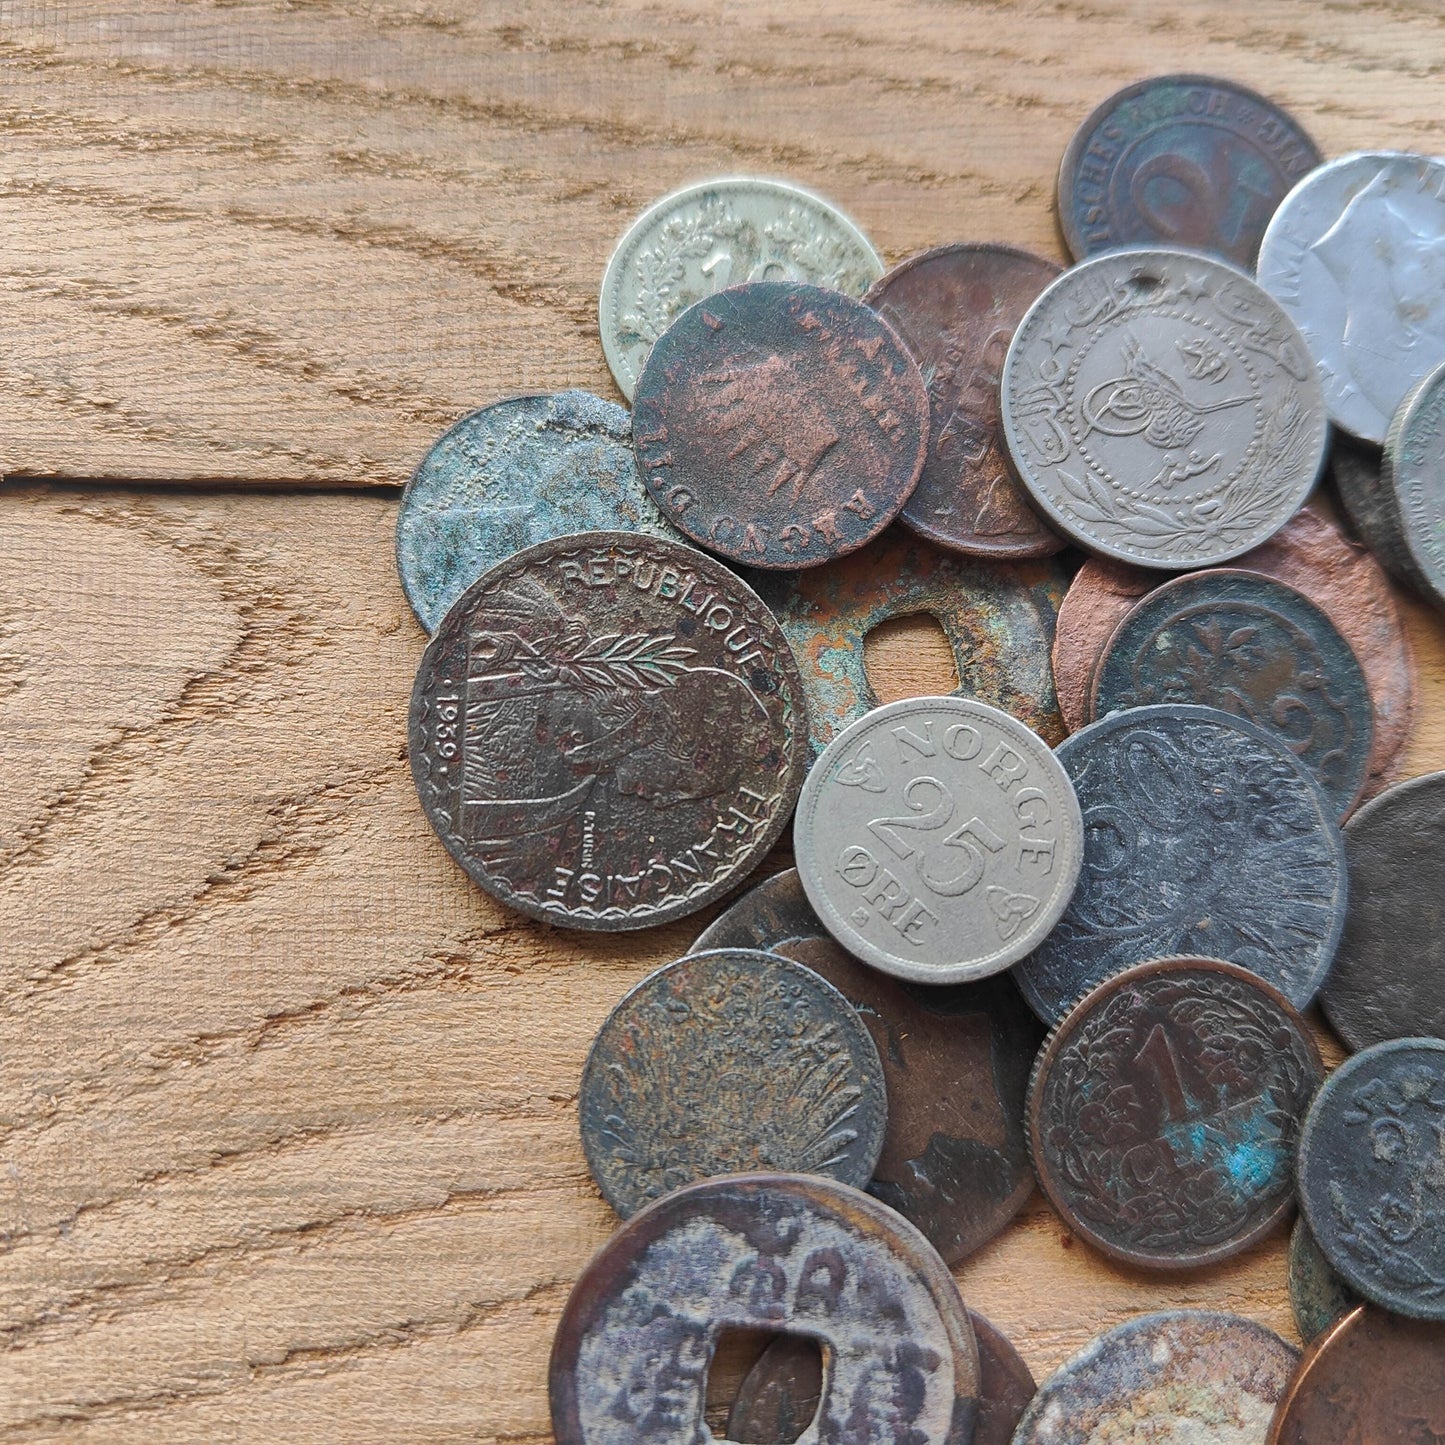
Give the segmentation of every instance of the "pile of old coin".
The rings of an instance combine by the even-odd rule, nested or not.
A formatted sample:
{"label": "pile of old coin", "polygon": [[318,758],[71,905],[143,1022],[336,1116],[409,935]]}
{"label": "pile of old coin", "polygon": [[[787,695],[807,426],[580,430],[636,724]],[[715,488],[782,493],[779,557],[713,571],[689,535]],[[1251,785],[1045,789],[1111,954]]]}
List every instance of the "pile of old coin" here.
{"label": "pile of old coin", "polygon": [[[600,315],[604,353],[633,411],[580,392],[506,399],[462,419],[432,447],[403,497],[396,547],[405,592],[429,633],[410,712],[410,758],[426,815],[460,866],[497,900],[558,927],[620,931],[670,922],[732,894],[791,826],[797,869],[772,875],[713,919],[688,954],[643,978],[601,1027],[579,1085],[582,1148],[602,1195],[626,1222],[576,1284],[554,1343],[550,1400],[561,1445],[704,1441],[708,1372],[725,1331],[770,1332],[725,1424],[729,1440],[761,1442],[1370,1441],[1445,1440],[1445,773],[1398,782],[1412,725],[1413,661],[1387,577],[1445,607],[1445,160],[1377,151],[1329,161],[1279,107],[1227,81],[1180,75],[1129,86],[1090,115],[1063,160],[1058,203],[1071,269],[998,244],[942,245],[887,271],[858,229],[817,195],[777,182],[728,178],[666,196],[632,225],[605,272]],[[1237,1254],[1302,1210],[1290,1247],[1290,1291],[1306,1355],[1248,1319],[1194,1310],[1139,1316],[1103,1335],[1038,1388],[1007,1340],[963,1304],[949,1269],[1007,1226],[1038,1182],[1069,1230],[1111,1263],[1157,1271],[1196,1269]],[[959,692],[874,706],[862,641],[882,621],[923,612],[938,618],[956,652]],[[1328,1078],[1303,1010],[1317,997],[1351,1057]],[[1310,497],[1327,463],[1358,544]]]}

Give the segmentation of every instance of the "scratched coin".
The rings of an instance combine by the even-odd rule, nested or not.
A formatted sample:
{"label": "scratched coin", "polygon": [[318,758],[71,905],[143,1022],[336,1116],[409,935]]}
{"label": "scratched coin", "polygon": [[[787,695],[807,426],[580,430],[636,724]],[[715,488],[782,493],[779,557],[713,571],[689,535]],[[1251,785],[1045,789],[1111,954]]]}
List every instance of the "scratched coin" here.
{"label": "scratched coin", "polygon": [[728,287],[750,281],[801,281],[860,297],[883,272],[882,262],[860,229],[827,200],[799,186],[760,178],[726,177],[691,185],[664,197],[639,216],[616,247],[603,276],[599,306],[599,328],[604,352],[619,389],[630,400],[653,344],[689,305]]}
{"label": "scratched coin", "polygon": [[1302,1214],[1297,1217],[1291,1233],[1287,1261],[1288,1287],[1292,1312],[1301,1338],[1308,1343],[1324,1333],[1338,1319],[1359,1304],[1359,1297],[1331,1268],[1309,1230],[1308,1224]]}
{"label": "scratched coin", "polygon": [[1234,559],[1275,533],[1305,501],[1323,462],[1328,427],[1315,366],[1295,325],[1266,292],[1231,267],[1193,252],[1138,249],[1104,253],[1066,272],[1036,300],[1014,334],[1001,385],[1003,431],[1015,468],[1046,521],[1095,553],[1151,567],[1182,571]]}
{"label": "scratched coin", "polygon": [[1423,581],[1422,595],[1439,606],[1445,606],[1445,363],[1440,364],[1407,395],[1391,424],[1384,447],[1384,480],[1393,493],[1403,541],[1415,575]]}
{"label": "scratched coin", "polygon": [[572,927],[609,930],[645,927],[685,915],[731,888],[764,858],[788,820],[805,767],[808,719],[797,669],[786,641],[757,595],[717,561],[678,543],[619,532],[591,532],[560,538],[522,551],[482,576],[449,611],[423,655],[412,696],[408,737],[412,770],[427,817],[456,861],[489,893],[532,917]]}
{"label": "scratched coin", "polygon": [[1239,1253],[1273,1230],[1294,1208],[1293,1164],[1299,1124],[1324,1074],[1320,1056],[1300,1016],[1282,995],[1245,970],[1216,959],[1165,959],[1142,964],[1094,988],[1069,1011],[1042,1049],[1031,1080],[1028,1111],[1032,1156],[1041,1186],[1067,1225],[1112,1259],[1138,1268],[1187,1269],[1211,1264]]}
{"label": "scratched coin", "polygon": [[811,285],[756,281],[709,297],[682,314],[652,349],[634,400],[634,441],[646,484],[667,519],[703,546],[750,568],[793,570],[853,551],[875,536],[896,516],[917,484],[928,444],[929,397],[917,364],[887,322],[860,301]]}
{"label": "scratched coin", "polygon": [[1019,558],[1051,555],[1063,548],[1064,540],[1044,525],[1012,477],[999,427],[999,379],[1011,334],[1034,299],[1061,271],[1055,263],[1006,245],[962,244],[942,247],[914,256],[886,274],[863,298],[896,329],[921,366],[930,397],[931,423],[927,457],[917,487],[900,514],[901,523],[944,548],[971,555]]}
{"label": "scratched coin", "polygon": [[1209,707],[1160,705],[1113,714],[1068,737],[1055,753],[1074,783],[1086,827],[1082,871],[1070,906],[1052,933],[1014,971],[1022,991],[1041,1018],[1052,1024],[1088,989],[1139,962],[1171,956],[1219,957],[1249,969],[1302,1010],[1314,996],[1334,956],[1346,908],[1347,882],[1343,843],[1330,806],[1313,777],[1278,739],[1246,721]]}
{"label": "scratched coin", "polygon": [[876,709],[846,729],[827,747],[805,781],[795,818],[794,841],[800,877],[809,900],[829,931],[850,953],[895,976],[931,984],[971,982],[1009,967],[1045,937],[1068,904],[1080,866],[1082,827],[1073,788],[1046,743],[1016,719],[975,699],[948,697],[904,700]]}
{"label": "scratched coin", "polygon": [[806,1176],[744,1175],[685,1186],[640,1212],[618,1231],[586,1268],[567,1301],[554,1342],[549,1369],[550,1406],[557,1445],[667,1445],[714,1439],[704,1420],[708,1367],[725,1329],[763,1329],[808,1337],[825,1351],[830,1365],[810,1443],[827,1445],[970,1445],[980,1391],[978,1355],[968,1315],[946,1267],[914,1227],[866,1195],[830,1180]]}
{"label": "scratched coin", "polygon": [[1412,1318],[1445,1319],[1445,1039],[1405,1038],[1375,1044],[1346,1060],[1324,1084],[1310,1109],[1301,1134],[1297,1171],[1301,1205],[1315,1240],[1336,1273],[1365,1299]]}

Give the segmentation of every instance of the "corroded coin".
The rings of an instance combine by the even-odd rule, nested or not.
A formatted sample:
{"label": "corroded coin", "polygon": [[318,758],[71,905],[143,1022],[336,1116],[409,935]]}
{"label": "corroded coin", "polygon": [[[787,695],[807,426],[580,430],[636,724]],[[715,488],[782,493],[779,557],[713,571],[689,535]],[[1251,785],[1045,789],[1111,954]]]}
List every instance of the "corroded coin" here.
{"label": "corroded coin", "polygon": [[1365,784],[1373,742],[1373,704],[1364,671],[1350,646],[1324,611],[1292,587],[1244,569],[1221,568],[1171,579],[1135,605],[1118,626],[1100,654],[1090,691],[1090,717],[1155,704],[1188,703],[1214,707],[1247,719],[1277,736],[1313,774],[1341,818],[1351,811]]}
{"label": "corroded coin", "polygon": [[1043,1383],[1017,1429],[1013,1445],[1139,1445],[1142,1441],[1198,1442],[1210,1445],[1264,1445],[1272,1414],[1296,1367],[1299,1353],[1268,1329],[1252,1321],[1225,1313],[1184,1310],[1141,1315],[1098,1337]]}
{"label": "corroded coin", "polygon": [[1384,480],[1394,495],[1402,538],[1416,577],[1424,582],[1421,592],[1438,606],[1445,606],[1445,363],[1440,364],[1407,396],[1393,420],[1384,446]]}
{"label": "corroded coin", "polygon": [[883,277],[863,299],[893,325],[921,366],[930,397],[931,421],[928,454],[917,487],[900,514],[900,522],[944,548],[972,555],[1019,558],[1051,555],[1063,548],[1063,539],[1044,525],[1012,477],[999,427],[999,379],[1012,332],[1034,299],[1061,271],[1055,263],[1006,245],[962,244],[937,248],[908,259]]}
{"label": "corroded coin", "polygon": [[740,948],[786,953],[790,943],[831,937],[808,902],[796,869],[786,869],[757,884],[723,911],[694,941],[691,952],[701,952],[722,948]]}
{"label": "corroded coin", "polygon": [[675,1188],[702,1178],[751,1171],[821,1174],[861,1188],[870,1179],[883,1142],[886,1108],[882,1066],[871,1037],[843,996],[815,973],[776,955],[745,949],[722,949],[686,956],[647,975],[615,1007],[592,1044],[581,1080],[578,1109],[584,1154],[604,1197],[623,1218]]}
{"label": "corroded coin", "polygon": [[906,700],[878,708],[843,731],[824,752],[805,782],[795,818],[794,845],[803,889],[827,928],[849,952],[890,974],[924,983],[965,983],[999,972],[1020,958],[1047,934],[1069,902],[1081,863],[1082,825],[1070,780],[1042,739],[1009,715],[974,699],[950,697]]}
{"label": "corroded coin", "polygon": [[1277,532],[1308,496],[1324,458],[1328,430],[1318,377],[1301,335],[1273,298],[1233,268],[1192,252],[1128,250],[1100,255],[1066,272],[1041,295],[1017,329],[1006,360],[1001,387],[1003,429],[1013,463],[1044,519],[1095,553],[1156,568],[1183,570],[1234,559]]}
{"label": "corroded coin", "polygon": [[1308,1343],[1322,1334],[1338,1319],[1359,1304],[1359,1296],[1333,1271],[1311,1234],[1303,1214],[1296,1218],[1291,1234],[1287,1259],[1288,1287],[1292,1312],[1301,1338]]}
{"label": "corroded coin", "polygon": [[1293,117],[1272,102],[1231,80],[1187,74],[1156,77],[1130,85],[1103,102],[1082,125],[1065,152],[1058,183],[1058,215],[1065,239],[1075,259],[1126,244],[1174,245],[1217,253],[1243,269],[1252,269],[1269,217],[1290,188],[1322,159],[1315,145]]}
{"label": "corroded coin", "polygon": [[1334,1270],[1365,1299],[1411,1317],[1445,1320],[1445,1074],[1445,1039],[1408,1038],[1379,1043],[1347,1059],[1319,1091],[1301,1133],[1298,1163],[1299,1200],[1316,1241]]}
{"label": "corroded coin", "polygon": [[1014,971],[1023,993],[1041,1017],[1052,1024],[1087,989],[1137,963],[1168,956],[1221,957],[1248,969],[1275,987],[1299,1010],[1313,998],[1334,955],[1346,908],[1347,886],[1343,842],[1331,808],[1311,775],[1278,739],[1242,719],[1208,708],[1174,704],[1130,710],[1102,719],[1063,741],[1055,755],[1073,780],[1086,825],[1083,867],[1072,902],[1051,935]]}
{"label": "corroded coin", "polygon": [[634,442],[647,486],[667,519],[703,546],[748,567],[789,570],[813,566],[856,549],[885,529],[916,487],[928,445],[929,402],[921,372],[896,333],[876,312],[847,296],[810,285],[755,281],[712,296],[683,313],[651,350],[634,399]]}
{"label": "corroded coin", "polygon": [[706,1380],[711,1358],[724,1329],[757,1328],[808,1336],[828,1353],[825,1392],[810,1441],[826,1445],[970,1445],[979,1391],[978,1356],[968,1316],[947,1268],[919,1233],[886,1207],[849,1187],[816,1177],[749,1175],[700,1183],[670,1194],[629,1221],[592,1260],[569,1297],[553,1345],[549,1371],[550,1410],[558,1445],[665,1445],[713,1439],[704,1422]]}
{"label": "corroded coin", "polygon": [[688,546],[624,533],[594,532],[557,539],[520,552],[479,579],[449,612],[423,655],[411,701],[408,744],[412,769],[426,815],[457,862],[490,894],[533,917],[573,927],[610,930],[651,926],[692,912],[739,882],[764,857],[789,818],[805,765],[808,721],[796,664],[765,605],[731,571]]}
{"label": "corroded coin", "polygon": [[1098,986],[1071,1008],[1041,1051],[1030,1085],[1028,1115],[1032,1156],[1041,1186],[1067,1225],[1114,1260],[1137,1267],[1186,1269],[1207,1265],[1239,1253],[1269,1232],[1294,1209],[1293,1164],[1299,1124],[1324,1073],[1320,1056],[1301,1018],[1282,995],[1242,968],[1211,959],[1163,959],[1140,965]]}
{"label": "corroded coin", "polygon": [[599,327],[604,353],[619,388],[630,400],[652,345],[689,305],[730,286],[753,280],[803,281],[860,297],[883,272],[882,262],[860,229],[828,201],[795,185],[757,178],[719,178],[684,188],[657,201],[633,223],[612,254],[603,278],[599,306]]}

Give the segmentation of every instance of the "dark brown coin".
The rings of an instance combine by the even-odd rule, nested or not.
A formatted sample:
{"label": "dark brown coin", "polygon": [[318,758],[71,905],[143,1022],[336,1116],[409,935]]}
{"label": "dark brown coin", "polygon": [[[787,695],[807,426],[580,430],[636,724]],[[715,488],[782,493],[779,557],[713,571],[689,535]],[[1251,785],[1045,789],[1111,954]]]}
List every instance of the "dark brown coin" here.
{"label": "dark brown coin", "polygon": [[707,1372],[724,1329],[762,1329],[807,1336],[826,1352],[829,1366],[812,1442],[823,1445],[970,1445],[979,1394],[978,1355],[967,1313],[944,1263],[911,1225],[866,1195],[828,1180],[805,1176],[751,1175],[705,1182],[676,1191],[628,1221],[589,1264],[567,1302],[554,1342],[549,1371],[551,1414],[557,1445],[666,1445],[713,1439],[704,1422]]}
{"label": "dark brown coin", "polygon": [[789,818],[800,788],[807,750],[807,710],[792,653],[763,602],[725,566],[687,546],[628,533],[596,532],[563,537],[522,551],[483,575],[450,610],[423,654],[411,700],[408,743],[412,770],[428,819],[458,863],[491,895],[536,918],[576,928],[615,930],[651,926],[690,913],[732,887],[764,858]]}
{"label": "dark brown coin", "polygon": [[1359,1304],[1359,1297],[1335,1274],[1314,1240],[1304,1216],[1299,1215],[1292,1229],[1288,1253],[1288,1286],[1292,1311],[1301,1338],[1308,1343],[1323,1333],[1338,1319]]}
{"label": "dark brown coin", "polygon": [[1073,579],[1060,607],[1051,657],[1060,712],[1069,732],[1076,732],[1089,723],[1091,685],[1098,658],[1110,636],[1139,599],[1158,584],[1159,574],[1108,558],[1088,557]]}
{"label": "dark brown coin", "polygon": [[786,945],[799,940],[827,939],[829,935],[806,898],[796,869],[786,869],[757,884],[723,911],[694,941],[691,952],[700,952],[722,948],[743,948],[787,954]]}
{"label": "dark brown coin", "polygon": [[999,376],[1013,331],[1034,299],[1061,271],[1055,263],[1006,245],[962,244],[937,248],[908,259],[878,281],[863,299],[893,325],[921,366],[931,402],[930,448],[918,485],[899,516],[903,524],[944,548],[972,555],[1016,558],[1046,556],[1063,549],[1064,540],[1044,524],[1011,474],[999,428]]}
{"label": "dark brown coin", "polygon": [[632,431],[645,482],[667,519],[708,549],[753,568],[795,570],[853,551],[885,529],[915,488],[928,447],[929,403],[921,372],[896,333],[876,312],[847,296],[807,284],[752,282],[711,295],[686,310],[653,346],[636,389]]}

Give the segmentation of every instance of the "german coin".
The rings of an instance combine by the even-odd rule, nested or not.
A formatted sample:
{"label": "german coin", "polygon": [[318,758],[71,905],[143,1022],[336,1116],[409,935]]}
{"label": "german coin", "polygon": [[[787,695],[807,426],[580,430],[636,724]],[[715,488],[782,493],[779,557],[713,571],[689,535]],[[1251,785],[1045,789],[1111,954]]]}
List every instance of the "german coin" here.
{"label": "german coin", "polygon": [[863,299],[893,325],[921,366],[931,402],[930,448],[916,489],[899,515],[903,524],[942,547],[971,555],[1017,558],[1051,555],[1063,548],[1063,540],[1043,524],[1011,476],[999,428],[999,379],[1011,334],[1034,299],[1061,271],[1056,264],[1010,246],[972,244],[941,247],[911,258],[885,275]]}
{"label": "german coin", "polygon": [[1314,1240],[1304,1216],[1299,1215],[1291,1232],[1288,1253],[1288,1287],[1292,1312],[1301,1337],[1307,1343],[1321,1335],[1338,1319],[1359,1304],[1359,1297],[1335,1274]]}
{"label": "german coin", "polygon": [[776,955],[745,949],[725,949],[687,956],[652,972],[627,994],[608,1017],[593,1044],[582,1075],[578,1108],[584,1154],[604,1197],[623,1218],[681,1185],[707,1177],[754,1171],[820,1174],[860,1187],[870,1180],[882,1146],[887,1112],[882,1067],[871,1037],[842,995],[816,974]]}
{"label": "german coin", "polygon": [[580,390],[550,395],[527,395],[495,403],[458,420],[429,450],[403,493],[397,520],[396,556],[403,589],[423,628],[433,633],[450,606],[481,574],[523,548],[569,533],[601,529],[634,531],[682,540],[661,516],[641,480],[632,445],[630,418],[626,410]]}
{"label": "german coin", "polygon": [[1137,966],[1095,988],[1074,1006],[1051,1034],[1032,1075],[1028,1109],[1031,1151],[1041,1186],[1068,1226],[1114,1260],[1136,1267],[1186,1269],[1211,1264],[1240,1252],[1275,1228],[1293,1210],[1293,1162],[1299,1124],[1324,1073],[1320,1057],[1303,1021],[1283,996],[1240,967],[1209,959],[1166,959]]}
{"label": "german coin", "polygon": [[1330,806],[1311,775],[1282,743],[1249,722],[1209,708],[1173,704],[1137,709],[1106,717],[1064,740],[1055,754],[1073,781],[1086,825],[1083,868],[1072,902],[1055,929],[1014,972],[1024,995],[1042,1019],[1052,1024],[1088,989],[1139,962],[1170,956],[1220,957],[1251,970],[1302,1010],[1316,993],[1335,952],[1346,908],[1347,882],[1343,843]]}
{"label": "german coin", "polygon": [[626,533],[594,532],[557,539],[520,552],[481,577],[448,613],[423,655],[411,701],[408,752],[426,816],[458,863],[489,894],[533,917],[572,927],[611,930],[650,926],[686,915],[732,887],[764,858],[789,818],[805,765],[808,719],[793,654],[763,604],[731,571],[688,546]]}
{"label": "german coin", "polygon": [[[1384,448],[1384,478],[1395,497],[1404,545],[1418,577],[1424,581],[1421,593],[1438,606],[1445,606],[1445,362],[1433,370],[1406,398],[1393,420]],[[1444,239],[1438,248],[1445,249]]]}
{"label": "german coin", "polygon": [[1252,270],[1269,217],[1290,188],[1322,159],[1312,140],[1285,110],[1235,82],[1199,75],[1169,75],[1138,82],[1111,96],[1090,115],[1068,146],[1058,178],[1058,215],[1067,246],[1076,259],[1126,244],[1161,244],[1215,252],[1243,269]]}
{"label": "german coin", "polygon": [[754,1328],[809,1336],[828,1354],[829,1368],[810,1441],[825,1445],[970,1445],[980,1393],[978,1355],[969,1318],[946,1266],[916,1230],[872,1198],[829,1180],[805,1176],[747,1175],[704,1182],[675,1191],[630,1220],[584,1270],[565,1307],[552,1349],[548,1388],[557,1445],[665,1445],[714,1439],[704,1421],[707,1372],[723,1329]]}
{"label": "german coin", "polygon": [[1407,1035],[1445,1038],[1445,771],[1412,779],[1386,792],[1355,814],[1344,831],[1352,902],[1334,964],[1321,991],[1320,1001],[1334,1030],[1352,1050]]}
{"label": "german coin", "polygon": [[1366,677],[1355,654],[1327,614],[1294,588],[1250,571],[1223,567],[1171,579],[1135,605],[1116,629],[1100,655],[1091,688],[1091,716],[1156,704],[1190,703],[1213,707],[1245,718],[1277,736],[1313,774],[1341,819],[1351,811],[1366,781],[1373,740],[1373,705]]}
{"label": "german coin", "polygon": [[1322,465],[1328,433],[1319,380],[1299,331],[1270,296],[1233,268],[1195,253],[1137,249],[1100,255],[1066,272],[1046,290],[1020,323],[1006,359],[1001,387],[1003,430],[1014,466],[1045,520],[1093,552],[1150,567],[1183,571],[1236,558],[1274,534],[1304,502]]}
{"label": "german coin", "polygon": [[1401,153],[1375,152],[1347,155],[1319,166],[1290,190],[1269,223],[1259,253],[1258,278],[1301,330],[1318,365],[1330,418],[1350,434],[1379,444],[1403,398],[1445,354],[1445,160]]}
{"label": "german coin", "polygon": [[815,565],[856,549],[885,529],[915,489],[928,446],[929,402],[922,374],[897,334],[875,311],[846,296],[810,285],[755,281],[709,297],[682,314],[653,348],[638,384],[633,413],[634,442],[646,484],[666,519],[702,545],[750,568],[791,570]]}
{"label": "german coin", "polygon": [[1297,1167],[1300,1202],[1314,1238],[1336,1273],[1365,1299],[1410,1317],[1445,1320],[1445,1056],[1445,1039],[1407,1038],[1376,1044],[1346,1060],[1320,1090],[1302,1129]]}
{"label": "german coin", "polygon": [[688,306],[729,286],[760,280],[808,282],[859,297],[883,274],[882,261],[857,226],[823,198],[791,184],[754,178],[720,178],[684,188],[659,200],[636,220],[615,249],[604,274],[599,305],[599,327],[604,352],[619,389],[630,400],[653,344]]}
{"label": "german coin", "polygon": [[909,699],[878,708],[847,728],[826,749],[806,780],[795,817],[794,844],[804,891],[827,928],[849,952],[892,975],[925,983],[961,983],[995,974],[1021,958],[1048,933],[1069,902],[1080,867],[1082,826],[1072,787],[1048,746],[1018,720],[973,698]]}

